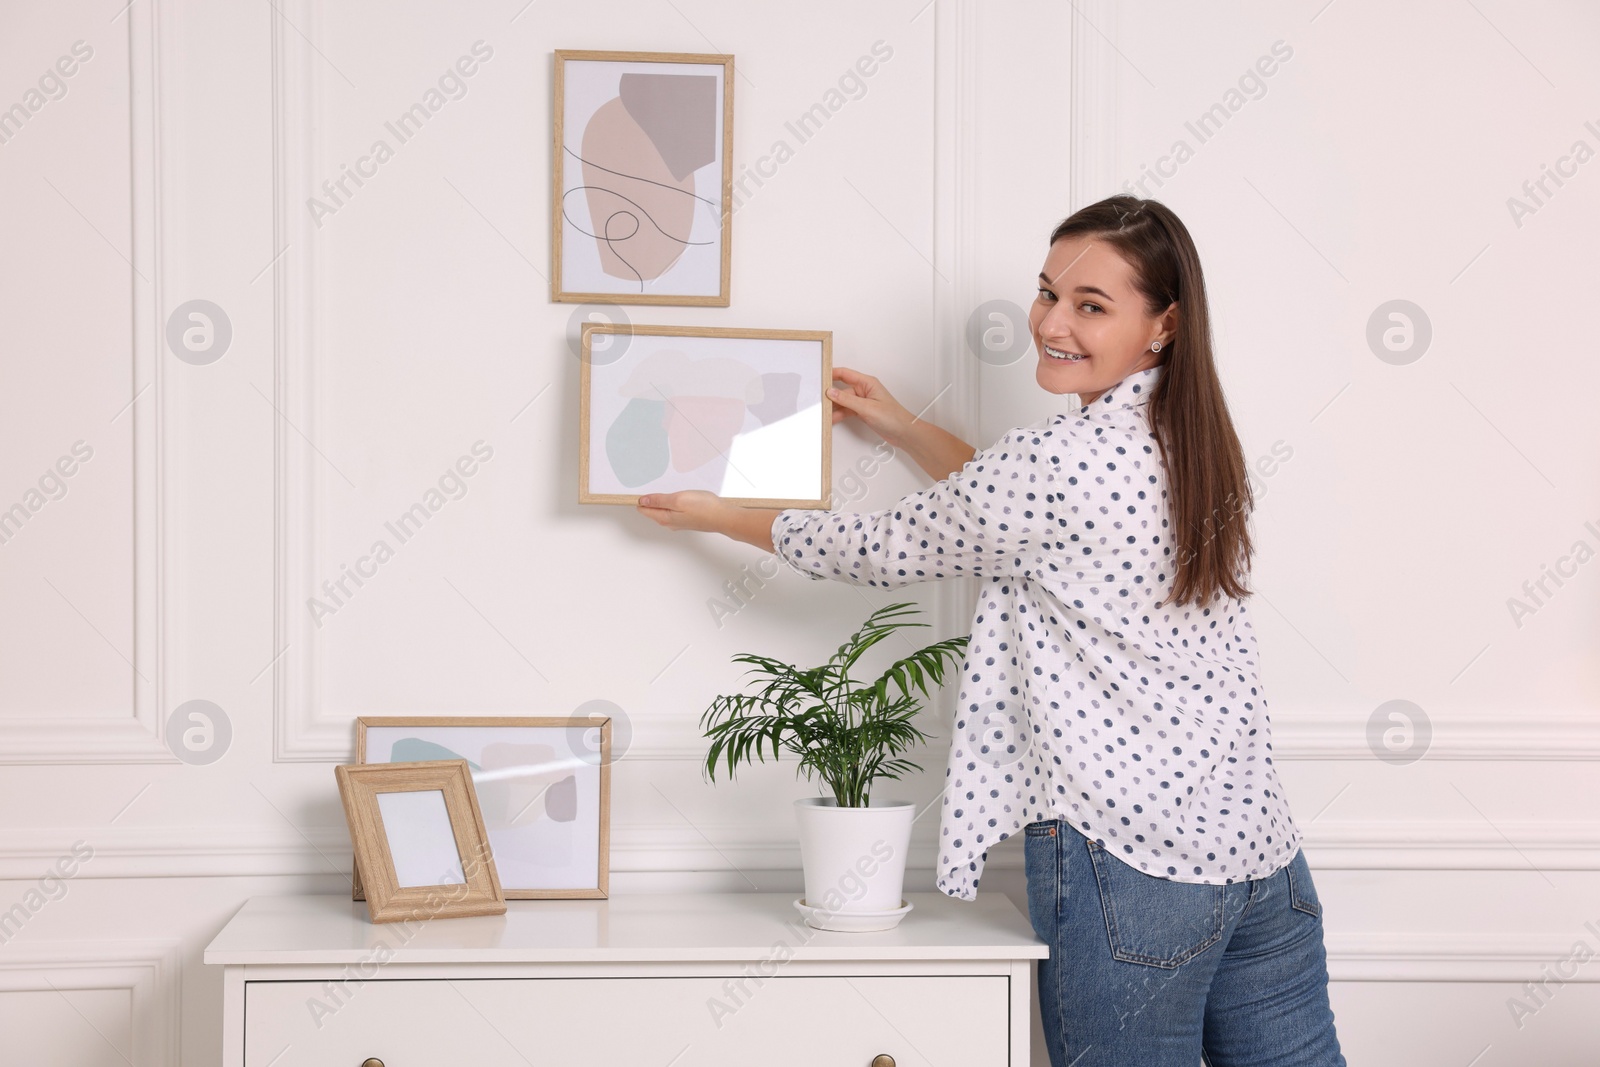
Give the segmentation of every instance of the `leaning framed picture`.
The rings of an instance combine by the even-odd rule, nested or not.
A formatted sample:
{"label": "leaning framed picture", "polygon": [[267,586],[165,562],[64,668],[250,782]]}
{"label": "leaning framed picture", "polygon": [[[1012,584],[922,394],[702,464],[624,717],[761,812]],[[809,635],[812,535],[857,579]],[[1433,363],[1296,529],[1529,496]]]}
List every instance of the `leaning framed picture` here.
{"label": "leaning framed picture", "polygon": [[832,381],[831,333],[824,331],[769,330],[592,323],[583,326],[580,375],[580,503],[635,504],[641,494],[706,489],[743,506],[829,508],[831,478],[831,405],[825,391]]}
{"label": "leaning framed picture", "polygon": [[[357,762],[362,765],[441,759],[466,760],[506,899],[603,898],[608,897],[611,722],[609,717],[407,716],[357,719]],[[365,889],[359,870],[353,882],[353,899],[362,899]]]}
{"label": "leaning framed picture", "polygon": [[367,765],[338,765],[334,770],[351,835],[356,862],[366,884],[370,918],[373,923],[453,917],[504,914],[506,905],[465,759]]}
{"label": "leaning framed picture", "polygon": [[559,50],[555,52],[553,102],[551,298],[556,302],[728,306],[730,301],[733,97],[733,57],[729,55]]}

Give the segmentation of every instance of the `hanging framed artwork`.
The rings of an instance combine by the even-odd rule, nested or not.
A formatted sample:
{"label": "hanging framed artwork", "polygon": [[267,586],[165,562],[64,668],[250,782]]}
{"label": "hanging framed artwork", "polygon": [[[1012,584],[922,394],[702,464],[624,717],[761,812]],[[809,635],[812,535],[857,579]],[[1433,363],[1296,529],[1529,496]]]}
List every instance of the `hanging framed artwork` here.
{"label": "hanging framed artwork", "polygon": [[457,759],[369,765],[336,765],[336,779],[349,826],[356,863],[366,885],[370,920],[377,922],[503,914],[507,908],[466,761]]}
{"label": "hanging framed artwork", "polygon": [[580,503],[635,504],[641,494],[704,489],[744,506],[828,508],[831,482],[831,405],[825,393],[832,381],[830,332],[771,330],[591,323],[583,326],[580,375]]}
{"label": "hanging framed artwork", "polygon": [[[357,758],[360,765],[463,758],[467,764],[506,899],[601,898],[608,897],[611,722],[609,717],[404,716],[357,719]],[[358,868],[352,898],[361,900],[366,890]]]}
{"label": "hanging framed artwork", "polygon": [[730,299],[733,96],[733,57],[728,55],[559,50],[555,52],[553,98],[551,290],[555,302],[729,306]]}

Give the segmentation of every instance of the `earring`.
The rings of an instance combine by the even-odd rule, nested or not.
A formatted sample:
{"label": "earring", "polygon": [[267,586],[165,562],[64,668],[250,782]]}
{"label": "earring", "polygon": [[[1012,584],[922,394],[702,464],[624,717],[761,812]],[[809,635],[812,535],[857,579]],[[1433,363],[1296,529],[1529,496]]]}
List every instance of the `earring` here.
{"label": "earring", "polygon": [[1151,346],[1151,351],[1155,352],[1159,352],[1161,350],[1162,344],[1158,339],[1157,341],[1153,342]]}

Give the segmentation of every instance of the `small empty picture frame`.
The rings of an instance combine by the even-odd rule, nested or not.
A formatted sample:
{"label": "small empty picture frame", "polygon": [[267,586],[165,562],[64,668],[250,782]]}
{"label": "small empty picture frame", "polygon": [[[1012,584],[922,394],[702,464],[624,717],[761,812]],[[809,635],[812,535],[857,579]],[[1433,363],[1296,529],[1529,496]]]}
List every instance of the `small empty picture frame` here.
{"label": "small empty picture frame", "polygon": [[831,475],[831,406],[825,391],[832,384],[831,332],[687,327],[591,322],[583,326],[580,375],[580,503],[634,505],[643,494],[705,489],[744,507],[829,508]]}
{"label": "small empty picture frame", "polygon": [[372,923],[439,918],[503,914],[507,909],[466,760],[460,759],[334,767],[368,904]]}

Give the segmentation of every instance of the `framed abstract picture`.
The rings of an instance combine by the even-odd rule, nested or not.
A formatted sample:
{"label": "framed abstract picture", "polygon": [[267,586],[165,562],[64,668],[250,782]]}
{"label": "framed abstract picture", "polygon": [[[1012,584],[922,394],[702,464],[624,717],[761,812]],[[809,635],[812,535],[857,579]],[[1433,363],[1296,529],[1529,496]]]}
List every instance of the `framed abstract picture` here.
{"label": "framed abstract picture", "polygon": [[552,299],[556,302],[728,306],[730,301],[733,93],[733,57],[726,55],[557,50],[554,62],[552,184]]}
{"label": "framed abstract picture", "polygon": [[[465,759],[506,899],[599,898],[608,897],[610,757],[611,721],[608,717],[540,717],[450,716],[446,717],[363,717],[357,720],[357,758],[360,765],[447,759]],[[362,900],[365,892],[358,868],[352,897]]]}
{"label": "framed abstract picture", "polygon": [[641,494],[706,489],[743,506],[828,508],[831,482],[831,406],[825,391],[832,381],[830,332],[590,323],[583,327],[580,375],[580,499],[581,503],[635,504]]}
{"label": "framed abstract picture", "polygon": [[357,868],[364,875],[371,922],[504,914],[506,905],[466,761],[457,759],[369,765],[339,765],[334,770],[350,831]]}

